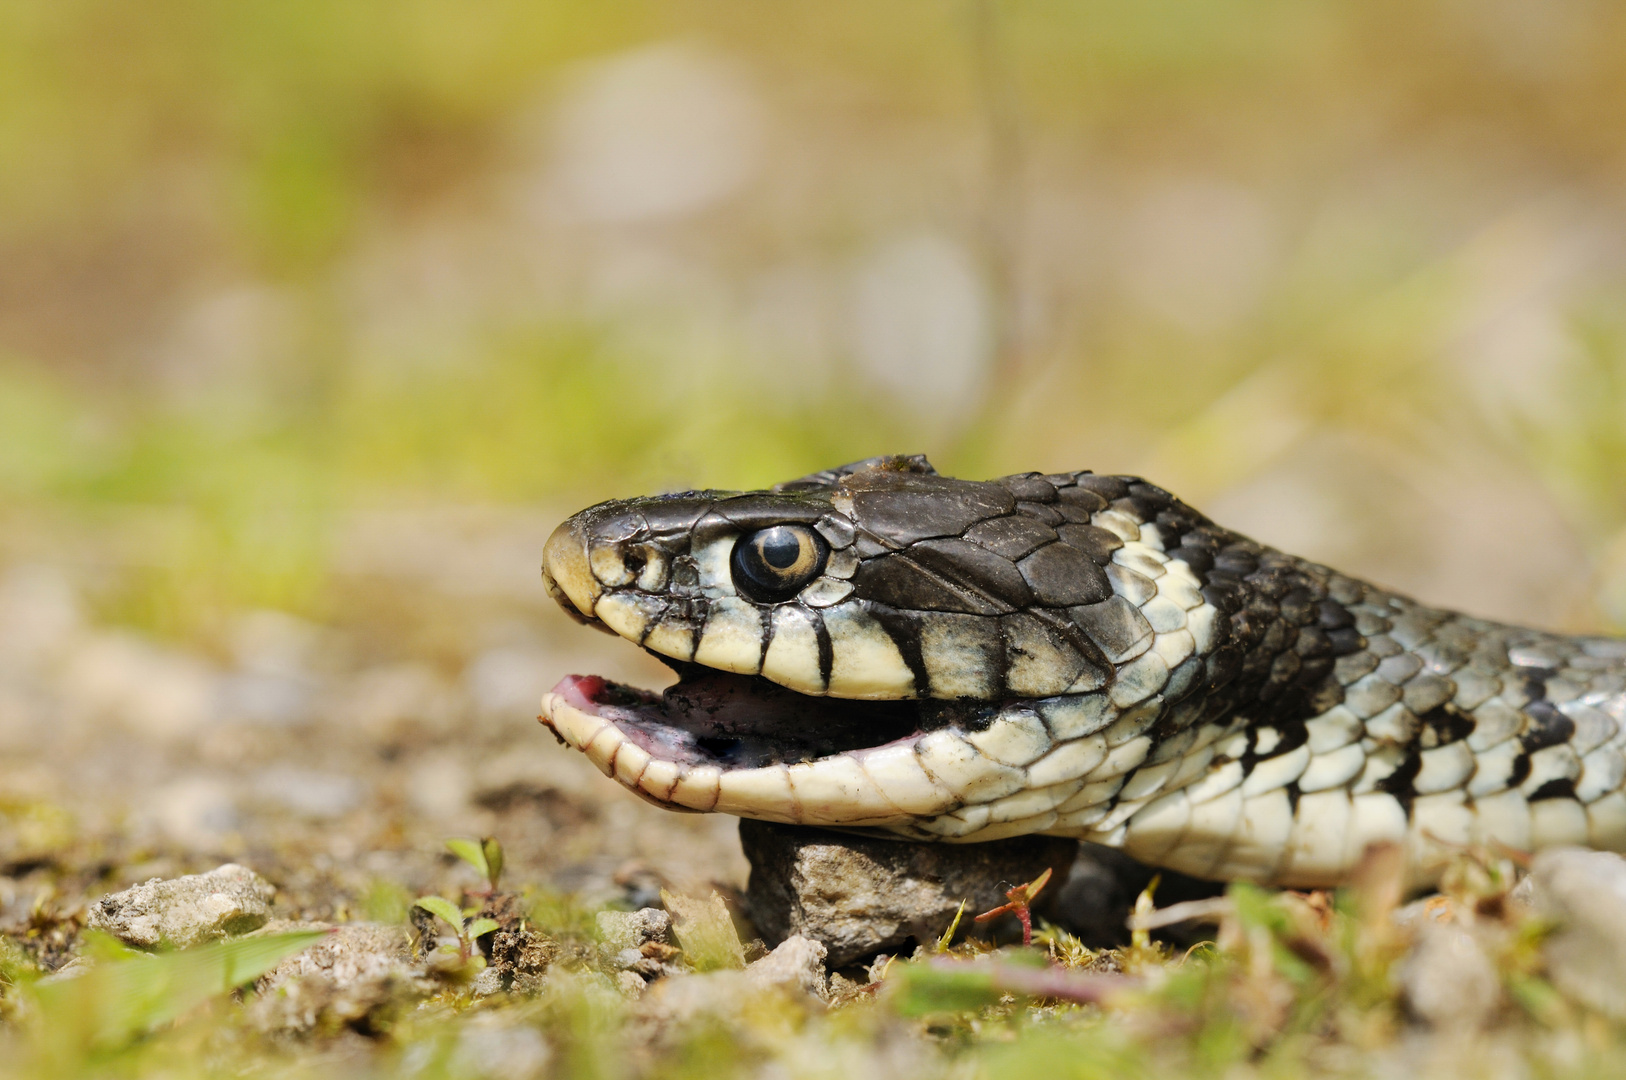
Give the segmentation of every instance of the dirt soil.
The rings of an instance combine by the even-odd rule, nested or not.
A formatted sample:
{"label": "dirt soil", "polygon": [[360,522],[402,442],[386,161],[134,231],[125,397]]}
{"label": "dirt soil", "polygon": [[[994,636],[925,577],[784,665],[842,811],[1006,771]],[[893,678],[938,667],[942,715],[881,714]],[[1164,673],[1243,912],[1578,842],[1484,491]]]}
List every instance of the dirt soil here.
{"label": "dirt soil", "polygon": [[[232,619],[214,648],[181,648],[94,623],[84,614],[83,587],[59,570],[23,566],[0,578],[0,929],[15,931],[46,911],[75,920],[96,897],[141,881],[241,862],[273,882],[280,919],[328,920],[400,915],[410,898],[479,884],[477,873],[445,851],[445,838],[496,836],[506,850],[505,883],[571,895],[588,905],[650,903],[663,886],[685,891],[743,887],[746,871],[732,818],[666,813],[628,796],[535,722],[540,694],[566,672],[594,670],[657,685],[668,676],[658,664],[568,623],[534,585],[532,597],[450,596],[459,567],[448,557],[438,578],[354,583],[358,603],[376,617],[345,626],[319,626],[276,612],[246,612]],[[42,946],[49,967],[67,952]]]}

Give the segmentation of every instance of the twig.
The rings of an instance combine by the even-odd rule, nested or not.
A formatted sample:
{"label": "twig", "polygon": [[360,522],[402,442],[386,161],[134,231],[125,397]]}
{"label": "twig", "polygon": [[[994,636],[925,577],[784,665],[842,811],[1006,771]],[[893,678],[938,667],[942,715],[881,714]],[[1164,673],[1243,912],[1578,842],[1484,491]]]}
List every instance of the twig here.
{"label": "twig", "polygon": [[1149,931],[1188,921],[1216,922],[1235,911],[1234,905],[1229,897],[1222,896],[1177,903],[1165,908],[1146,913],[1132,914],[1127,921],[1127,928],[1138,931]]}

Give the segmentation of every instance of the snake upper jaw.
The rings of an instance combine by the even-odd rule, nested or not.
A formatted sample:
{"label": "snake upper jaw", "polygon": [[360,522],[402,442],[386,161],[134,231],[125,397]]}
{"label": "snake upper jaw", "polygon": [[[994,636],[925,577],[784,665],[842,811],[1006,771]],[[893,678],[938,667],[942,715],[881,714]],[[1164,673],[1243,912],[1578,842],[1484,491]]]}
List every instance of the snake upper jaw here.
{"label": "snake upper jaw", "polygon": [[595,605],[603,590],[593,573],[589,561],[587,538],[583,535],[577,518],[570,518],[555,529],[544,546],[542,572],[545,588],[566,612],[581,622],[602,627],[594,614]]}

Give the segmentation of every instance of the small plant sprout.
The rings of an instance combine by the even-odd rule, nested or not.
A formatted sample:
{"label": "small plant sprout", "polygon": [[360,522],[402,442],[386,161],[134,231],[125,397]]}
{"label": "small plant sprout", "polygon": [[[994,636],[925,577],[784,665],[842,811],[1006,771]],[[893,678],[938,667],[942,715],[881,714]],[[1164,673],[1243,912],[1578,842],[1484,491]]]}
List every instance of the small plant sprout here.
{"label": "small plant sprout", "polygon": [[414,906],[424,909],[452,927],[457,938],[456,956],[460,964],[467,965],[475,959],[474,944],[478,938],[499,928],[500,924],[492,918],[471,918],[473,911],[466,913],[450,902],[439,896],[427,896],[418,899]]}
{"label": "small plant sprout", "polygon": [[497,891],[504,864],[503,848],[494,837],[486,837],[477,841],[459,838],[445,840],[446,848],[473,867],[487,880],[486,896]]}
{"label": "small plant sprout", "polygon": [[959,905],[952,921],[936,943],[935,952],[939,954],[946,953],[952,943],[953,938],[961,923],[966,907],[967,901],[962,900]]}
{"label": "small plant sprout", "polygon": [[1131,948],[1138,953],[1150,949],[1151,944],[1149,920],[1155,910],[1154,896],[1161,880],[1161,874],[1155,874],[1137,898],[1133,907],[1132,918]]}
{"label": "small plant sprout", "polygon": [[1006,892],[1007,903],[974,917],[974,921],[979,923],[986,922],[1003,914],[1014,913],[1022,925],[1022,942],[1024,946],[1032,944],[1032,930],[1031,903],[1052,877],[1052,868],[1047,868],[1042,874],[1031,882],[1013,887]]}

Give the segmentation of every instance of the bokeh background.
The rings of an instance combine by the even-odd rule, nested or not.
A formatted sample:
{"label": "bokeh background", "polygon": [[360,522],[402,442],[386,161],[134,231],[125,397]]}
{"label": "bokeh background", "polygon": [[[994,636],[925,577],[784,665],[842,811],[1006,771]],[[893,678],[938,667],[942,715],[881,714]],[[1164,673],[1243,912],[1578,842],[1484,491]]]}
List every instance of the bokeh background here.
{"label": "bokeh background", "polygon": [[659,677],[652,664],[568,623],[542,594],[537,569],[542,541],[561,516],[605,497],[694,486],[754,487],[873,453],[927,451],[942,471],[970,477],[1079,468],[1145,474],[1235,529],[1448,606],[1570,631],[1626,628],[1626,12],[1601,0],[1341,0],[1323,3],[924,2],[784,4],[394,0],[209,3],[4,0],[0,18],[0,913],[22,911],[45,891],[230,856],[253,862],[321,914],[430,875],[436,836],[499,831],[520,871],[574,890],[685,872],[739,878],[731,821],[666,816],[620,795],[534,728],[535,697],[569,669]]}

